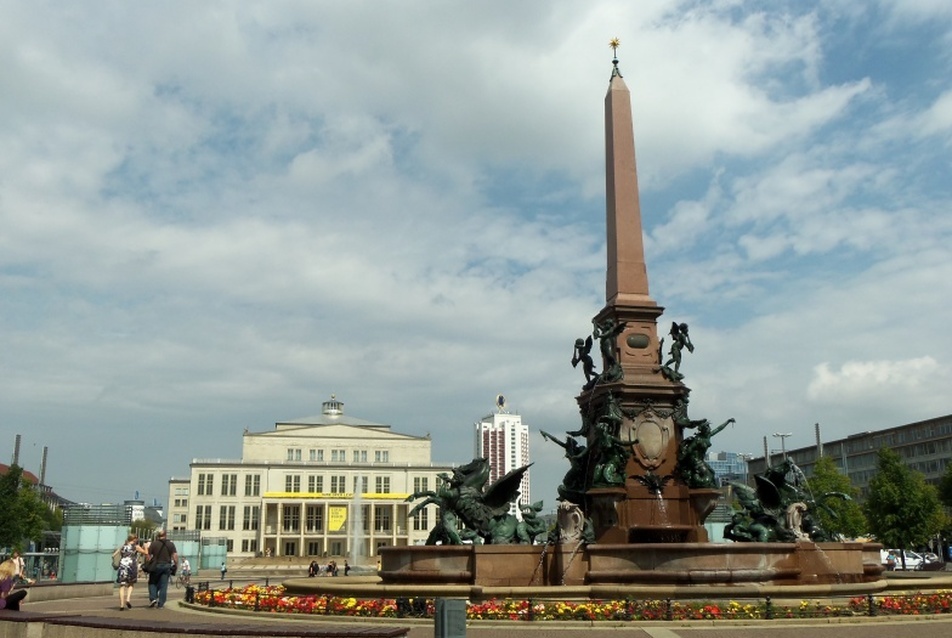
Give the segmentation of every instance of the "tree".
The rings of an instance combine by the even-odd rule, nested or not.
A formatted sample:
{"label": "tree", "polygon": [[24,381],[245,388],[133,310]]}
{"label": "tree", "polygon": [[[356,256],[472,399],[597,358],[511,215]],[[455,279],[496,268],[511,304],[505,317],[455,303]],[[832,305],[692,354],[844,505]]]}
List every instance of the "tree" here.
{"label": "tree", "polygon": [[31,483],[23,477],[23,469],[14,463],[7,473],[0,476],[0,513],[0,547],[21,548],[24,542],[41,540],[42,532],[49,527],[51,512],[49,508],[42,500]]}
{"label": "tree", "polygon": [[952,508],[952,463],[949,463],[946,467],[945,471],[938,485],[938,492],[941,502],[948,508]]}
{"label": "tree", "polygon": [[[860,491],[852,486],[848,477],[838,471],[835,463],[831,457],[825,456],[818,459],[813,468],[812,475],[807,482],[810,491],[819,504],[816,514],[820,527],[833,535],[848,538],[854,538],[867,532],[868,526],[862,508],[855,499]],[[832,493],[846,494],[850,500],[835,497],[823,498],[824,494]]]}
{"label": "tree", "polygon": [[868,496],[863,508],[872,534],[887,547],[901,550],[928,543],[942,528],[945,519],[936,488],[927,484],[923,475],[910,469],[904,465],[899,454],[889,448],[883,447],[878,453],[878,473],[870,480]]}

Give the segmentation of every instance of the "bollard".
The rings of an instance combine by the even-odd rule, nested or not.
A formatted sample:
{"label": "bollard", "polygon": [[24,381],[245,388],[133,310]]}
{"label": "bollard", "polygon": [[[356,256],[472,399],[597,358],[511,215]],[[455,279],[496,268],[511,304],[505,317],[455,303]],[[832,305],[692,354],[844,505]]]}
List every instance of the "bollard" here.
{"label": "bollard", "polygon": [[665,598],[665,620],[669,621],[673,620],[673,610],[671,604],[671,598]]}
{"label": "bollard", "polygon": [[190,604],[194,603],[195,589],[193,586],[189,585],[185,587],[185,602]]}
{"label": "bollard", "polygon": [[259,592],[256,592],[255,595],[254,611],[260,611],[260,596]]}
{"label": "bollard", "polygon": [[869,593],[867,596],[868,616],[872,617],[876,615],[876,611],[874,599],[873,594]]}
{"label": "bollard", "polygon": [[773,614],[771,598],[768,595],[765,599],[765,618],[769,620],[769,619],[773,619]]}
{"label": "bollard", "polygon": [[447,599],[437,598],[436,602],[434,624],[434,638],[466,638],[466,601],[462,599]]}

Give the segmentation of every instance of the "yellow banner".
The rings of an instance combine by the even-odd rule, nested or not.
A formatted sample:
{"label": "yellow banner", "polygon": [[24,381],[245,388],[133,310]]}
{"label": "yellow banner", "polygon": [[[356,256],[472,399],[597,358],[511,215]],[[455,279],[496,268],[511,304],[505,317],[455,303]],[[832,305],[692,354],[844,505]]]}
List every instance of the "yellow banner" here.
{"label": "yellow banner", "polygon": [[341,531],[347,520],[347,507],[341,506],[330,506],[328,509],[328,531],[332,532]]}
{"label": "yellow banner", "polygon": [[[351,493],[320,493],[298,492],[264,492],[263,498],[286,499],[319,500],[353,500],[355,494]],[[400,493],[363,493],[359,497],[364,500],[404,500],[411,495]]]}

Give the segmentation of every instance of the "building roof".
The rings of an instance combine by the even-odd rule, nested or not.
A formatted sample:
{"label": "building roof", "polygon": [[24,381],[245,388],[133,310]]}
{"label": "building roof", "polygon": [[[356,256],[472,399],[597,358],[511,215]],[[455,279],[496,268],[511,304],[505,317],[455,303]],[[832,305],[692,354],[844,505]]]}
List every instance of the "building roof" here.
{"label": "building roof", "polygon": [[[21,467],[22,473],[22,477],[29,482],[35,485],[39,485],[40,483],[39,478],[34,474],[28,470]],[[0,475],[6,475],[12,467],[6,464],[0,463]]]}
{"label": "building roof", "polygon": [[343,402],[338,401],[333,394],[330,400],[322,403],[322,414],[275,422],[275,430],[256,433],[246,432],[246,436],[273,436],[292,433],[297,436],[301,435],[328,438],[344,437],[349,438],[380,438],[425,439],[430,438],[397,433],[392,431],[390,425],[378,423],[346,415],[343,410]]}

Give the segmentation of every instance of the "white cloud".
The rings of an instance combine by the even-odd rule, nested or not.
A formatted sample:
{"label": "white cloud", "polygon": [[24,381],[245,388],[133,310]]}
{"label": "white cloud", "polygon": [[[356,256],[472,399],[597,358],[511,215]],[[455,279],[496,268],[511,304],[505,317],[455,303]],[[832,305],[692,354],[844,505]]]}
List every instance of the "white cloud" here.
{"label": "white cloud", "polygon": [[812,400],[823,402],[841,402],[850,403],[869,400],[900,393],[907,393],[921,387],[935,377],[939,370],[938,362],[930,356],[900,361],[847,361],[837,370],[832,370],[829,363],[824,362],[814,368],[814,377],[808,388],[808,397]]}

